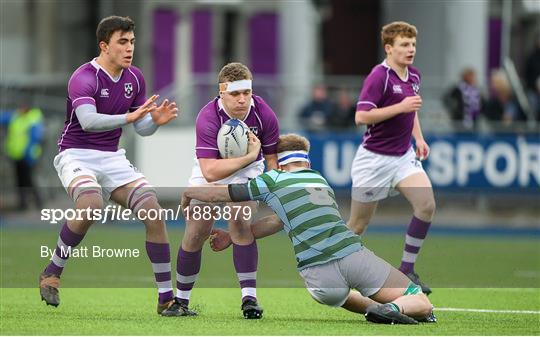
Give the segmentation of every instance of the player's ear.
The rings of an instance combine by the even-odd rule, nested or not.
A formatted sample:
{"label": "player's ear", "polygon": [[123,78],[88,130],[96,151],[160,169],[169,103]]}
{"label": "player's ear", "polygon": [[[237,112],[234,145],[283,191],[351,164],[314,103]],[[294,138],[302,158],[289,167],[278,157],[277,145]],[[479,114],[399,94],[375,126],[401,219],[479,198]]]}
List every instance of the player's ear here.
{"label": "player's ear", "polygon": [[108,48],[108,44],[106,42],[102,41],[99,42],[99,47],[101,52],[107,52]]}
{"label": "player's ear", "polygon": [[393,46],[389,44],[385,44],[384,49],[385,49],[385,53],[388,54],[390,54],[392,47]]}

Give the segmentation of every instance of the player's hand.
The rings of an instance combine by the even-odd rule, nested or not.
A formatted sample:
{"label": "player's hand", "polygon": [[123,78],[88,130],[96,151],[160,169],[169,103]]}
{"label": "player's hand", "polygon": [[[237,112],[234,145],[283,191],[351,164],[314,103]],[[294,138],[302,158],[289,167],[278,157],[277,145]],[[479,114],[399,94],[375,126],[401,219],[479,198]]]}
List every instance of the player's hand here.
{"label": "player's hand", "polygon": [[209,239],[209,243],[212,250],[218,252],[223,250],[229,247],[232,243],[232,241],[229,233],[226,231],[220,229],[216,229],[214,228],[211,232]]}
{"label": "player's hand", "polygon": [[188,208],[190,207],[190,203],[192,199],[186,195],[185,191],[181,199],[181,205],[184,216],[187,217]]}
{"label": "player's hand", "polygon": [[401,111],[404,113],[415,112],[419,110],[421,108],[422,104],[422,100],[420,96],[418,95],[414,95],[416,96],[409,96],[405,98],[400,102],[401,106]]}
{"label": "player's hand", "polygon": [[416,157],[421,161],[427,159],[430,153],[430,148],[428,144],[423,140],[417,140],[416,143]]}
{"label": "player's hand", "polygon": [[257,138],[253,132],[249,132],[248,135],[248,151],[247,155],[253,156],[253,160],[256,160],[260,152],[261,148],[261,143],[259,139]]}
{"label": "player's hand", "polygon": [[177,107],[176,102],[171,102],[167,99],[165,99],[160,106],[159,106],[154,110],[150,112],[153,120],[154,124],[159,125],[158,126],[166,124],[177,117],[179,111]]}
{"label": "player's hand", "polygon": [[145,103],[136,110],[127,114],[126,119],[127,123],[132,123],[144,117],[147,113],[151,113],[153,111],[158,107],[155,103],[155,102],[159,95],[154,95],[148,99]]}

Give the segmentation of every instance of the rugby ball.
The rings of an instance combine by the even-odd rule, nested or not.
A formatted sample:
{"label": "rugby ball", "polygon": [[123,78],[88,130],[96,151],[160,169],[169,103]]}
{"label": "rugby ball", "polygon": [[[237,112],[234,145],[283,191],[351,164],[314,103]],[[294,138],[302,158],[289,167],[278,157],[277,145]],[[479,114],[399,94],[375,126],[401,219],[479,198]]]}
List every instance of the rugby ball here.
{"label": "rugby ball", "polygon": [[244,156],[247,152],[249,127],[242,121],[238,119],[228,119],[221,127],[217,136],[217,142],[220,155],[224,159]]}

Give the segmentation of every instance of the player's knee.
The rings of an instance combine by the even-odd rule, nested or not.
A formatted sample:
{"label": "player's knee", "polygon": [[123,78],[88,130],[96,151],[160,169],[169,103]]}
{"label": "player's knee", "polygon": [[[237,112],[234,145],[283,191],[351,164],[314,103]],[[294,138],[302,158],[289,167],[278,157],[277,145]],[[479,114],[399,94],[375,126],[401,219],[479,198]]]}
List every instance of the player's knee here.
{"label": "player's knee", "polygon": [[76,204],[77,209],[87,210],[87,212],[81,212],[82,219],[81,220],[86,222],[90,221],[91,223],[94,220],[91,215],[94,214],[93,210],[99,210],[103,209],[104,205],[102,195],[97,193],[93,194],[82,195],[77,199]]}
{"label": "player's knee", "polygon": [[426,199],[418,203],[415,208],[417,212],[421,214],[425,217],[429,217],[430,218],[434,215],[436,207],[436,204],[434,198],[426,198]]}
{"label": "player's knee", "polygon": [[146,179],[142,179],[136,183],[133,187],[131,187],[127,197],[126,204],[130,210],[131,209],[136,215],[141,209],[159,209],[160,207],[157,198],[156,192],[154,188]]}
{"label": "player's knee", "polygon": [[248,225],[240,226],[242,225],[231,225],[229,229],[230,229],[229,234],[230,232],[231,239],[235,242],[239,240],[247,240],[251,241],[253,239],[253,235],[251,229],[252,228]]}
{"label": "player's knee", "polygon": [[334,307],[341,307],[346,301],[351,290],[347,288],[308,288],[308,291],[314,300],[322,304]]}
{"label": "player's knee", "polygon": [[187,238],[182,240],[182,244],[181,245],[182,249],[186,250],[187,251],[198,251],[202,249],[205,241],[206,240],[201,237],[194,237],[187,239]]}
{"label": "player's knee", "polygon": [[423,300],[422,303],[418,309],[420,315],[426,317],[431,314],[433,310],[433,306],[425,294],[421,294]]}
{"label": "player's knee", "polygon": [[182,242],[182,246],[187,248],[196,249],[200,248],[209,237],[210,233],[206,231],[203,231],[200,229],[196,231],[191,230],[185,232]]}
{"label": "player's knee", "polygon": [[103,209],[104,205],[103,200],[100,195],[99,197],[91,197],[81,198],[77,204],[83,206],[77,208],[89,209],[92,211],[94,210]]}
{"label": "player's knee", "polygon": [[435,212],[436,208],[436,203],[434,199],[435,198],[431,198],[427,203],[426,208],[426,212],[427,212],[433,216]]}
{"label": "player's knee", "polygon": [[77,217],[71,221],[71,224],[76,227],[79,231],[86,232],[95,221],[98,220],[95,210],[102,210],[104,206],[103,200],[101,195],[95,194],[97,195],[88,194],[90,195],[84,195],[79,197],[76,202],[77,213]]}

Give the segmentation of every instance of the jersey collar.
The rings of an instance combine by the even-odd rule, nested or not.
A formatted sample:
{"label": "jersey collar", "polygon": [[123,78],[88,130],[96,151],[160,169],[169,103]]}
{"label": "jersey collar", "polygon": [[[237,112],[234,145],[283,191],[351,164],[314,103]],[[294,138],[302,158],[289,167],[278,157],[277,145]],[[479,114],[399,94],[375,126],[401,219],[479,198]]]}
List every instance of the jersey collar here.
{"label": "jersey collar", "polygon": [[394,72],[397,77],[403,82],[408,82],[409,78],[409,69],[407,65],[406,69],[406,76],[405,80],[401,79],[401,78],[394,69],[391,68],[386,61],[386,59],[385,58],[381,64],[382,65],[386,68],[389,69]]}
{"label": "jersey collar", "polygon": [[121,70],[120,75],[116,78],[112,77],[105,69],[98,64],[96,60],[98,58],[95,58],[89,63],[97,69],[102,71],[115,83],[117,83],[120,79],[122,76],[124,69]]}

